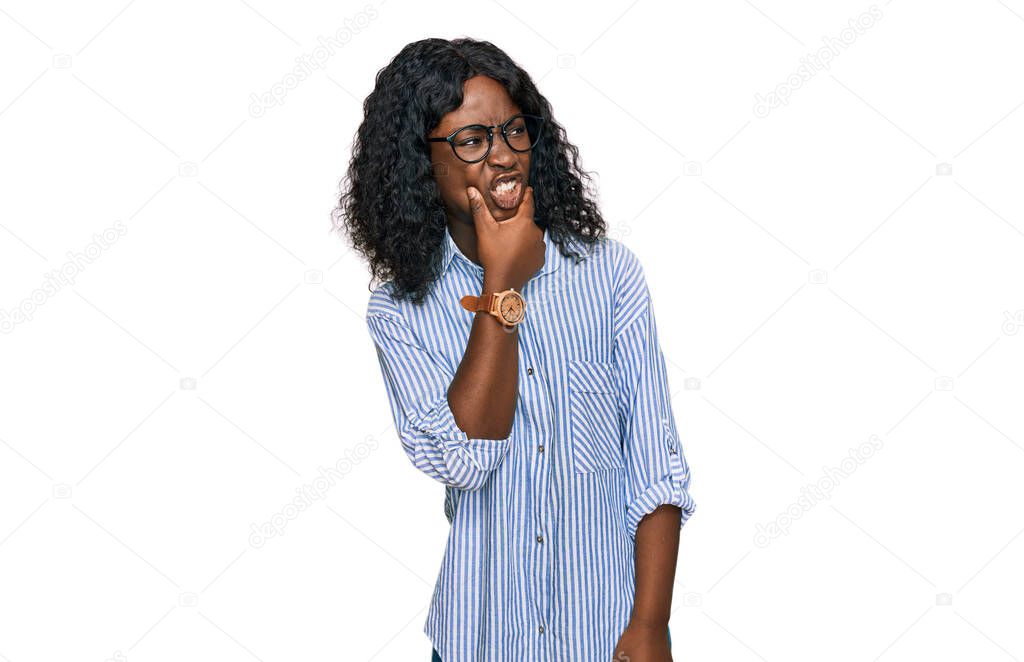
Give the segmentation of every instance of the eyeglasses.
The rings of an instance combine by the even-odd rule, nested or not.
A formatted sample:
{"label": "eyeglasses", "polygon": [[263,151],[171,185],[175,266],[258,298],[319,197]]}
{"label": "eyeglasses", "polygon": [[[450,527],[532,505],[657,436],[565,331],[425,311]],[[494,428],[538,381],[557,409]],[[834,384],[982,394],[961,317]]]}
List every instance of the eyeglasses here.
{"label": "eyeglasses", "polygon": [[493,129],[499,128],[502,136],[508,146],[515,152],[525,152],[531,150],[539,141],[544,123],[544,118],[527,114],[519,114],[510,118],[500,125],[486,125],[478,124],[466,126],[456,130],[446,137],[428,137],[427,142],[448,142],[459,159],[467,163],[476,163],[487,157],[493,145]]}

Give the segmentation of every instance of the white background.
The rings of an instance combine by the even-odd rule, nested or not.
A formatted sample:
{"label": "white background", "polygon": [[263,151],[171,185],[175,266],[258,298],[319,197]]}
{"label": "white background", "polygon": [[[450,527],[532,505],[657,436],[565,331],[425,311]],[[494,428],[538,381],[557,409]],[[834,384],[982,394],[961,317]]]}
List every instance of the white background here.
{"label": "white background", "polygon": [[[446,536],[442,487],[414,469],[399,447],[365,321],[367,267],[330,228],[330,213],[374,74],[408,42],[429,36],[485,38],[503,48],[533,76],[592,172],[613,234],[641,257],[651,286],[698,510],[683,530],[671,625],[676,660],[1024,660],[1024,520],[1022,382],[1024,351],[1024,158],[1024,1],[858,3],[854,2],[578,3],[272,3],[267,1],[51,3],[4,0],[0,4],[0,546],[0,661],[72,660],[425,660],[431,650],[422,628]],[[330,466],[342,468],[321,498],[259,545],[249,536]],[[355,29],[307,79],[285,89],[292,67],[346,25]],[[786,82],[829,39],[838,53],[828,69]],[[831,471],[874,436],[878,449],[843,476]],[[758,114],[754,100],[780,88],[788,103]],[[799,501],[807,486],[830,481],[828,500]],[[281,103],[254,108],[252,99],[276,88]],[[877,16],[868,30],[842,32],[871,10]],[[785,535],[757,537],[771,522],[785,526]],[[90,246],[105,231],[116,241]]]}

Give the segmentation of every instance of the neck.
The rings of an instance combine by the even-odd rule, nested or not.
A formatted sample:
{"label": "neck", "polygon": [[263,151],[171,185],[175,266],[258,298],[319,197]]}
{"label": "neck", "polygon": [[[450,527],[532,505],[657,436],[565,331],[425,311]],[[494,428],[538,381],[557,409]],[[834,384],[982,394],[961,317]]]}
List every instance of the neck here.
{"label": "neck", "polygon": [[463,254],[473,262],[479,265],[477,246],[477,239],[475,226],[464,223],[449,220],[448,225],[448,230],[451,235],[454,242]]}

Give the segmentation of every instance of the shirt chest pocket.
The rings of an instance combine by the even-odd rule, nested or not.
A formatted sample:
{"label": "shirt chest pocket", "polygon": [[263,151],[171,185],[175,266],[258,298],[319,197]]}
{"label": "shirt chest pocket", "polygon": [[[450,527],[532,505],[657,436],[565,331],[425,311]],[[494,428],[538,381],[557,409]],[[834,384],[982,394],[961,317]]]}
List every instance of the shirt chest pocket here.
{"label": "shirt chest pocket", "polygon": [[623,468],[624,464],[620,438],[617,410],[617,400],[614,364],[609,362],[574,359],[568,361],[569,391],[569,423],[572,451],[572,461],[575,473],[590,473],[603,470]]}

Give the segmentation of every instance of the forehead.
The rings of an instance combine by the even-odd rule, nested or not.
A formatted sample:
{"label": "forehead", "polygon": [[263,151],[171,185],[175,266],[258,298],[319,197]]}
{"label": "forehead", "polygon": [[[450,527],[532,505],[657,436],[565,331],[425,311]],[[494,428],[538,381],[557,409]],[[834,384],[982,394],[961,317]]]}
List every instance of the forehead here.
{"label": "forehead", "polygon": [[461,106],[443,116],[439,123],[440,130],[452,130],[468,124],[479,124],[498,125],[513,115],[518,114],[520,110],[501,83],[489,77],[478,75],[467,80],[463,87],[463,102]]}

